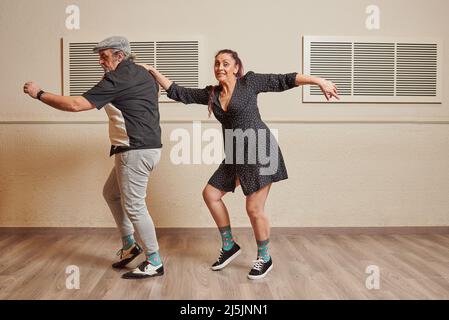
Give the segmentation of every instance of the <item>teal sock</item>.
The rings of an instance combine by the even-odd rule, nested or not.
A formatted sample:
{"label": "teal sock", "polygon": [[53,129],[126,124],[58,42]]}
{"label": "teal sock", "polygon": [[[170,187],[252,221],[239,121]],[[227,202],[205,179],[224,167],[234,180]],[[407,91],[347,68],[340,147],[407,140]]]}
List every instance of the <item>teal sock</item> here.
{"label": "teal sock", "polygon": [[229,224],[228,226],[223,227],[219,227],[220,235],[221,233],[222,242],[222,246],[223,250],[228,251],[232,248],[235,242],[232,236],[231,228]]}
{"label": "teal sock", "polygon": [[122,237],[123,249],[126,250],[132,247],[132,246],[135,242],[135,240],[133,236],[133,234],[130,235]]}
{"label": "teal sock", "polygon": [[153,266],[156,266],[162,264],[162,262],[158,251],[151,253],[147,252],[146,255],[146,260],[150,262]]}
{"label": "teal sock", "polygon": [[269,249],[269,245],[268,247],[269,241],[269,239],[262,241],[257,241],[258,253],[257,255],[258,257],[263,259],[265,263],[269,261],[270,260]]}

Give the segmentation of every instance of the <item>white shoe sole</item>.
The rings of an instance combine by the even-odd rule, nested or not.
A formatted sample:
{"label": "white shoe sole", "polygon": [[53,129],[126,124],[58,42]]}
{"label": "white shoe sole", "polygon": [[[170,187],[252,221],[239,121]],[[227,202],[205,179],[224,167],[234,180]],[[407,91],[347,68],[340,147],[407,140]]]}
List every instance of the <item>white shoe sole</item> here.
{"label": "white shoe sole", "polygon": [[230,263],[238,256],[239,256],[242,250],[240,249],[235,253],[227,260],[222,264],[218,266],[213,266],[210,268],[214,271],[217,271],[222,269],[228,265]]}
{"label": "white shoe sole", "polygon": [[271,270],[273,267],[273,263],[266,271],[264,274],[256,276],[250,275],[248,273],[248,278],[251,280],[256,280],[264,278]]}
{"label": "white shoe sole", "polygon": [[[122,276],[123,279],[139,279],[152,277],[161,276],[164,274],[164,270],[162,265],[155,270],[151,270],[151,272],[143,272],[137,269],[138,270],[131,271],[124,274]],[[162,271],[158,271],[158,270],[160,270]]]}

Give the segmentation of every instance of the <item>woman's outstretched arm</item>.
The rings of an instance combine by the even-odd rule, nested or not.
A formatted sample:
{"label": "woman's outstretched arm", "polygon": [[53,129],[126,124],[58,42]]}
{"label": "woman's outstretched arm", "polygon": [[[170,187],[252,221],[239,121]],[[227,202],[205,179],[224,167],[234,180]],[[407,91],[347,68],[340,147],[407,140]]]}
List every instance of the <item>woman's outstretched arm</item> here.
{"label": "woman's outstretched arm", "polygon": [[302,85],[318,85],[321,89],[327,100],[328,100],[332,97],[339,99],[337,88],[332,82],[319,77],[304,75],[294,72],[286,74],[261,74],[250,71],[245,76],[250,85],[256,93],[265,92],[281,92]]}
{"label": "woman's outstretched arm", "polygon": [[207,87],[203,89],[193,88],[188,88],[178,85],[166,77],[162,74],[155,68],[149,65],[143,64],[139,64],[151,73],[156,80],[167,92],[168,97],[173,100],[181,102],[185,104],[200,104],[207,105],[209,101],[212,86]]}

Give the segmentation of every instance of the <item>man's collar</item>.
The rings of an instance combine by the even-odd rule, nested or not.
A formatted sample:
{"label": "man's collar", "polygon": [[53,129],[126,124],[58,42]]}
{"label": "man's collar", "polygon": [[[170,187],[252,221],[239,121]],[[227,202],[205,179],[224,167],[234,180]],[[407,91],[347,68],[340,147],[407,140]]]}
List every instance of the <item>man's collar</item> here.
{"label": "man's collar", "polygon": [[132,63],[132,61],[128,59],[126,60],[122,60],[117,66],[115,70],[116,70],[121,67],[124,66],[126,66]]}

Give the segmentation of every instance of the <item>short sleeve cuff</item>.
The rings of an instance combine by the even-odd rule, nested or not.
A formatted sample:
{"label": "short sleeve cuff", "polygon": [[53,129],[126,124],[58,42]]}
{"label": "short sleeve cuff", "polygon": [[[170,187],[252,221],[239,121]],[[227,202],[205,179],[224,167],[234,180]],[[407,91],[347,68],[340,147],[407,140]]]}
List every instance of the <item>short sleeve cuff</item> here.
{"label": "short sleeve cuff", "polygon": [[103,106],[98,104],[92,96],[87,93],[83,93],[82,96],[92,104],[96,107],[96,109],[100,110]]}

